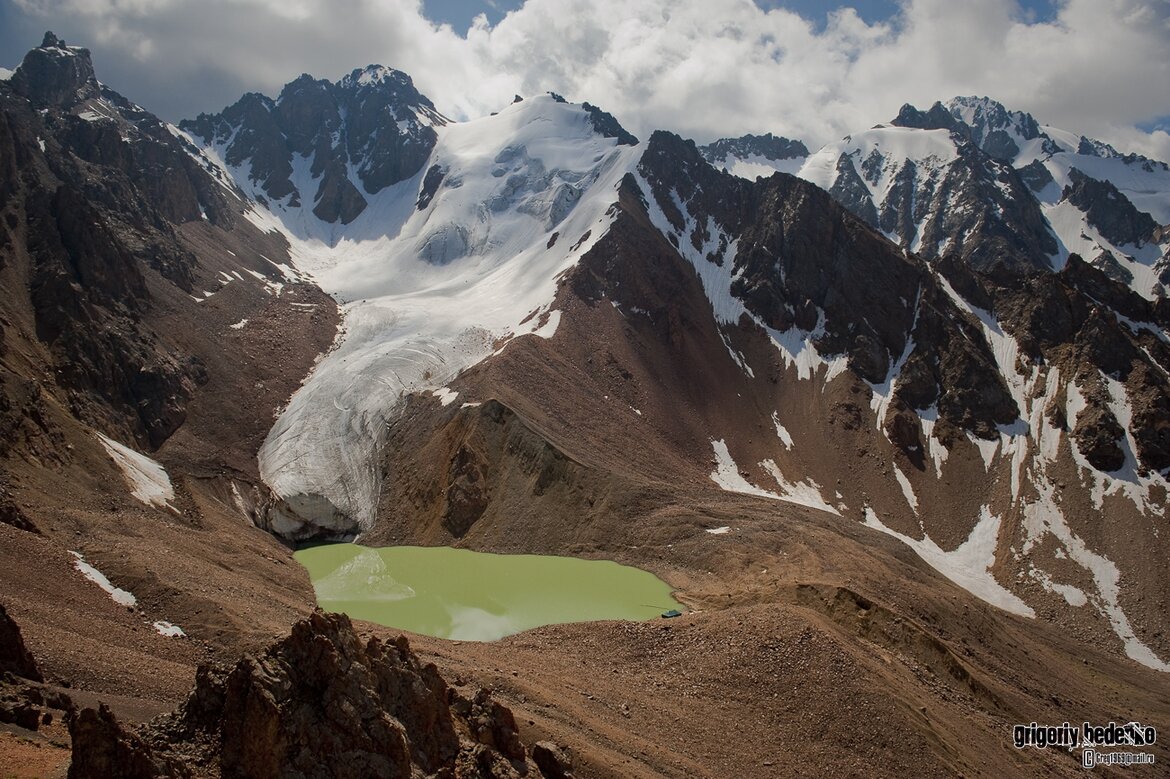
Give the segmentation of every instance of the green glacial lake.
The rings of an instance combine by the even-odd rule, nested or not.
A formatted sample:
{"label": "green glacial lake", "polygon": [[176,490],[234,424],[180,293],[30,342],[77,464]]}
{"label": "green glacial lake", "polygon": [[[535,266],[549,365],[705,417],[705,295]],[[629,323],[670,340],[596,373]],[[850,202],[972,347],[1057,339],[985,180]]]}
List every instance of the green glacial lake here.
{"label": "green glacial lake", "polygon": [[320,608],[345,613],[353,618],[423,634],[459,640],[491,641],[541,625],[600,620],[649,620],[680,606],[671,596],[671,587],[649,572],[611,562],[552,556],[491,554],[444,547],[402,547],[368,548],[353,544],[332,544],[301,549],[294,556],[310,573]]}

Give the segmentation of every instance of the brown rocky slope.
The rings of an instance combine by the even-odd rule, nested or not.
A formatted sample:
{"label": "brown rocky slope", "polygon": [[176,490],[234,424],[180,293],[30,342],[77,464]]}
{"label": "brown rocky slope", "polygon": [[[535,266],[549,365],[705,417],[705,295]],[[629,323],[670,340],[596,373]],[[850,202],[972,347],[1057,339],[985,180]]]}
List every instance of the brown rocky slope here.
{"label": "brown rocky slope", "polygon": [[[433,664],[421,662],[403,636],[392,642],[373,638],[363,643],[346,616],[318,612],[294,625],[291,634],[258,656],[245,656],[232,668],[200,667],[193,692],[177,711],[131,733],[121,726],[107,707],[81,710],[71,721],[73,759],[69,776],[88,779],[185,776],[264,777],[484,777],[555,776],[564,768],[555,760],[543,774],[520,740],[512,713],[483,688],[468,698],[448,686]],[[542,745],[531,753],[546,762],[551,751]]]}
{"label": "brown rocky slope", "polygon": [[[141,718],[172,704],[189,685],[192,665],[211,652],[234,658],[242,648],[261,646],[312,607],[312,588],[278,541],[253,527],[250,516],[260,501],[255,453],[273,416],[337,333],[336,306],[330,298],[272,261],[287,260],[285,239],[257,229],[244,215],[248,205],[231,186],[214,178],[164,123],[98,82],[89,52],[47,35],[9,81],[0,81],[0,416],[0,593],[47,678],[107,694]],[[170,506],[149,505],[131,494],[132,486],[98,439],[99,433],[161,462],[176,493]],[[138,599],[134,608],[118,605],[77,570],[74,551]],[[193,640],[167,639],[151,626],[157,620],[180,624]]]}
{"label": "brown rocky slope", "polygon": [[[379,523],[364,542],[459,543],[479,549],[604,556],[651,569],[671,583],[693,612],[676,622],[554,626],[484,646],[415,638],[415,652],[439,665],[458,690],[447,730],[434,674],[403,655],[389,631],[364,626],[380,643],[359,642],[340,620],[318,616],[267,652],[260,649],[312,608],[312,587],[287,548],[253,526],[256,448],[273,415],[333,335],[334,308],[319,292],[284,276],[268,258],[286,259],[279,236],[263,235],[231,208],[223,225],[199,197],[180,222],[145,231],[123,221],[134,208],[104,207],[80,226],[58,219],[45,192],[134,190],[134,175],[96,159],[121,141],[94,129],[98,148],[63,146],[60,138],[90,138],[80,103],[40,113],[1,89],[13,132],[20,194],[4,204],[11,243],[4,256],[4,339],[14,446],[5,454],[5,522],[0,530],[0,591],[45,674],[91,711],[75,720],[78,775],[118,760],[144,772],[302,771],[407,758],[422,771],[462,770],[509,770],[512,738],[484,733],[506,717],[475,692],[484,685],[515,714],[524,735],[571,746],[579,776],[1015,776],[1080,774],[1071,755],[1010,747],[1015,722],[1136,719],[1162,727],[1170,723],[1165,676],[1126,659],[1103,604],[1075,611],[1017,562],[1022,522],[997,540],[994,575],[1034,605],[1039,620],[1006,614],[947,581],[900,541],[863,526],[867,508],[889,528],[956,550],[988,501],[1013,520],[1036,502],[1013,501],[1008,448],[985,463],[979,447],[995,439],[1014,402],[980,323],[923,264],[842,215],[825,194],[781,178],[752,187],[715,174],[680,140],[660,136],[649,191],[623,185],[615,226],[565,279],[555,305],[563,315],[554,338],[521,337],[453,383],[462,402],[442,408],[432,396],[412,397],[391,431]],[[111,308],[96,271],[43,300],[87,307],[96,324],[66,337],[87,345],[106,326],[169,366],[197,356],[208,378],[179,392],[151,392],[145,421],[127,397],[95,394],[56,368],[90,354],[37,335],[38,303],[22,293],[36,266],[23,225],[29,213],[49,214],[64,230],[100,233],[43,254],[54,270],[110,259],[144,290],[140,312]],[[1066,449],[1059,464],[1075,531],[1126,563],[1121,602],[1144,642],[1165,649],[1161,548],[1107,495],[1108,515],[1093,511]],[[952,272],[944,274],[966,299],[1005,311],[1069,299],[1078,359],[1144,338],[1077,297],[1077,284],[1110,290],[1073,264],[1067,287],[1049,282],[1043,295],[991,295]],[[706,243],[697,215],[744,231],[742,289],[752,316],[721,324],[685,251]],[[155,454],[176,484],[175,510],[136,502],[89,425],[144,448],[180,405],[185,416]],[[715,440],[729,448],[740,477],[765,490],[785,491],[765,464],[819,495],[827,510],[723,490],[713,482]],[[768,342],[764,325],[845,355],[846,369],[832,376],[820,365],[810,382]],[[913,334],[921,364],[893,388],[892,419],[876,418],[870,401]],[[936,472],[916,412],[934,396],[951,456]],[[133,610],[119,605],[76,571],[74,549],[139,598]],[[672,234],[651,223],[649,201],[686,185],[697,180]],[[149,238],[191,253],[193,302],[175,263],[150,264]],[[1136,367],[1131,378],[1157,432],[1159,380]],[[393,689],[405,679],[421,687],[412,710],[435,714],[417,729]],[[1051,540],[1055,570],[1098,597],[1091,583]],[[176,713],[132,734],[114,721],[142,722],[181,703],[198,672],[196,691]],[[158,618],[182,624],[188,638],[165,638],[150,626]],[[271,727],[246,736],[233,727],[242,713]],[[920,499],[915,509],[893,479],[898,468]],[[935,315],[914,318],[917,292]],[[196,670],[214,658],[232,663],[221,670]],[[87,251],[100,237],[118,252]],[[1157,435],[1142,450],[1158,458]],[[796,443],[782,444],[778,419]]]}

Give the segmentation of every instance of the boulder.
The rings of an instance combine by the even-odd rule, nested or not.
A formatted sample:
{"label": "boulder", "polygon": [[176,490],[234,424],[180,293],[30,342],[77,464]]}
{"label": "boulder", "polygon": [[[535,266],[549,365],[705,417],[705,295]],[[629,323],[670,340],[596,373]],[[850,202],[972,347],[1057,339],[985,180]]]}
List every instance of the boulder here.
{"label": "boulder", "polygon": [[0,672],[7,672],[19,677],[35,681],[43,681],[43,678],[32,655],[26,647],[18,625],[8,614],[4,607],[0,604]]}

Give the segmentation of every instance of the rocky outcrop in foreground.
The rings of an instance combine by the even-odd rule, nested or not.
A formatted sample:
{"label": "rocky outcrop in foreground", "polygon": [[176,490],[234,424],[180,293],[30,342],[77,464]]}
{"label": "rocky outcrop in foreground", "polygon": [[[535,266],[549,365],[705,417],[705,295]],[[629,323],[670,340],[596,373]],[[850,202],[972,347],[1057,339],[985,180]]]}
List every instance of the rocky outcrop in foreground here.
{"label": "rocky outcrop in foreground", "polygon": [[[12,725],[28,731],[37,731],[44,725],[52,724],[53,719],[73,710],[73,705],[68,695],[43,683],[44,678],[33,656],[25,645],[19,626],[8,614],[4,607],[0,604],[0,724]],[[0,766],[5,761],[0,757]]]}
{"label": "rocky outcrop in foreground", "polygon": [[373,638],[363,644],[347,616],[318,612],[294,625],[291,635],[273,645],[261,657],[245,656],[233,668],[201,666],[193,692],[178,710],[132,733],[118,723],[108,708],[82,710],[72,721],[73,761],[69,776],[89,779],[207,775],[259,779],[267,777],[497,777],[566,775],[567,765],[545,746],[530,757],[520,740],[513,714],[483,689],[470,698],[447,686],[434,665],[421,663],[403,636],[392,643]]}
{"label": "rocky outcrop in foreground", "polygon": [[10,618],[4,607],[0,605],[0,672],[6,672],[35,681],[42,681],[42,677],[33,657],[26,647],[18,625]]}

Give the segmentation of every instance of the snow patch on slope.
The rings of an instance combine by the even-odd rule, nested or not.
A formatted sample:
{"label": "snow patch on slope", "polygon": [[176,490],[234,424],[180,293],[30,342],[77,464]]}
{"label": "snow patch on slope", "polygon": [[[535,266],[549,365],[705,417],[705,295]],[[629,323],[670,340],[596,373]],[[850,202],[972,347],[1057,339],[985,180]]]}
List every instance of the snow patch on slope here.
{"label": "snow patch on slope", "polygon": [[717,441],[711,440],[716,462],[716,469],[710,475],[711,480],[727,491],[754,495],[779,500],[780,496],[774,493],[759,488],[747,481],[740,473],[738,467],[730,453],[725,440],[721,439]]}
{"label": "snow patch on slope", "polygon": [[182,628],[167,621],[160,620],[152,623],[152,627],[161,635],[165,637],[186,637],[186,633]]}
{"label": "snow patch on slope", "polygon": [[794,445],[794,441],[790,433],[781,423],[778,416],[778,413],[774,411],[771,416],[778,437],[788,450],[792,449]]}
{"label": "snow patch on slope", "polygon": [[446,407],[458,399],[459,393],[453,391],[446,387],[433,390],[433,395],[438,398],[442,406]]}
{"label": "snow patch on slope", "polygon": [[175,496],[173,488],[165,468],[158,462],[99,433],[97,437],[109,455],[119,467],[131,490],[133,497],[146,504],[158,507],[169,507]]}
{"label": "snow patch on slope", "polygon": [[979,519],[966,541],[954,550],[945,552],[927,534],[920,540],[913,539],[885,526],[870,507],[865,507],[865,525],[897,538],[916,552],[920,558],[948,579],[986,602],[1017,615],[1034,618],[1036,613],[1023,601],[996,581],[990,569],[994,564],[1001,519],[984,506]]}
{"label": "snow patch on slope", "polygon": [[1061,595],[1070,606],[1079,608],[1088,604],[1088,598],[1082,590],[1072,585],[1061,584],[1053,581],[1051,575],[1033,565],[1029,570],[1029,575],[1038,582],[1047,591]]}
{"label": "snow patch on slope", "polygon": [[114,586],[105,575],[92,565],[86,562],[81,554],[72,550],[68,553],[74,556],[74,568],[78,571],[87,579],[97,585],[111,597],[118,604],[127,607],[133,607],[137,605],[136,597],[128,591]]}
{"label": "snow patch on slope", "polygon": [[1127,656],[1148,667],[1170,673],[1170,665],[1156,656],[1153,651],[1138,639],[1120,605],[1121,585],[1121,574],[1117,565],[1103,555],[1092,551],[1080,537],[1073,533],[1055,499],[1055,487],[1045,478],[1036,479],[1037,500],[1024,504],[1024,524],[1027,535],[1023,550],[1025,554],[1049,532],[1062,544],[1070,559],[1091,574],[1098,593],[1089,600],[1108,620],[1114,632],[1122,641]]}
{"label": "snow patch on slope", "polygon": [[[303,516],[342,531],[338,521],[352,521],[352,530],[371,526],[380,485],[377,454],[385,438],[386,423],[407,394],[446,385],[458,372],[494,353],[502,340],[529,333],[550,338],[557,329],[560,312],[549,312],[560,274],[578,261],[608,229],[620,179],[633,167],[640,150],[597,135],[582,108],[539,97],[509,106],[497,115],[437,129],[439,140],[419,175],[370,196],[368,208],[348,226],[322,224],[307,208],[252,211],[252,220],[289,238],[294,265],[342,303],[345,331],[334,350],[321,361],[275,423],[260,452],[261,475],[274,492],[310,513],[333,506],[344,518]],[[424,172],[436,166],[444,171],[443,181],[425,208],[416,207]],[[248,178],[238,169],[234,176],[246,190]],[[536,309],[549,315],[527,318]],[[552,232],[562,236],[549,247]]]}
{"label": "snow patch on slope", "polygon": [[810,478],[802,482],[792,483],[785,479],[775,462],[771,460],[765,460],[759,464],[773,476],[781,490],[780,494],[762,489],[752,484],[741,474],[737,465],[731,455],[725,440],[711,441],[714,450],[716,469],[710,475],[711,480],[727,491],[753,495],[803,506],[834,514],[840,515],[839,511],[825,501],[817,483]]}
{"label": "snow patch on slope", "polygon": [[[787,367],[795,369],[800,380],[809,380],[824,367],[824,385],[847,369],[847,355],[841,354],[825,358],[815,349],[814,342],[825,335],[825,315],[818,309],[818,323],[812,331],[804,331],[794,326],[783,332],[771,328],[747,311],[742,301],[732,294],[731,288],[736,276],[734,269],[738,239],[725,234],[713,218],[708,217],[705,243],[697,250],[687,237],[694,233],[698,223],[676,192],[671,192],[674,204],[686,221],[680,234],[670,222],[646,180],[636,171],[635,178],[647,201],[647,210],[654,226],[677,247],[678,253],[692,265],[700,279],[718,325],[735,325],[745,315],[766,332]],[[706,258],[717,253],[721,246],[725,246],[722,266]],[[751,375],[750,368],[733,353],[732,357]]]}
{"label": "snow patch on slope", "polygon": [[547,321],[542,325],[531,331],[531,334],[546,339],[551,339],[555,334],[561,318],[561,311],[557,310],[552,310],[548,315]]}
{"label": "snow patch on slope", "polygon": [[902,470],[895,464],[893,467],[895,476],[900,486],[906,500],[912,509],[915,515],[919,515],[918,502],[917,497],[909,480]]}
{"label": "snow patch on slope", "polygon": [[935,469],[936,477],[941,478],[943,465],[949,457],[949,449],[934,436],[934,427],[938,419],[938,413],[937,404],[927,409],[915,410],[923,431],[923,439],[926,443],[927,448]]}
{"label": "snow patch on slope", "polygon": [[773,460],[768,459],[760,463],[761,467],[768,471],[777,482],[782,492],[779,499],[784,501],[830,513],[840,515],[840,511],[825,500],[821,491],[821,485],[810,477],[806,477],[804,481],[794,483],[787,481]]}

